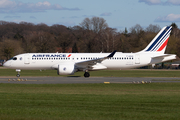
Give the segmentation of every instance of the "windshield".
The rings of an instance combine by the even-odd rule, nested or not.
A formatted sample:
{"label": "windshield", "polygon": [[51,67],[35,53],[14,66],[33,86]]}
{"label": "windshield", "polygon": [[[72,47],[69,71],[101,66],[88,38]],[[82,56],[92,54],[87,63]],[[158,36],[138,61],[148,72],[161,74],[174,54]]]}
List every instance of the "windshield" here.
{"label": "windshield", "polygon": [[14,57],[9,60],[17,60],[17,57]]}

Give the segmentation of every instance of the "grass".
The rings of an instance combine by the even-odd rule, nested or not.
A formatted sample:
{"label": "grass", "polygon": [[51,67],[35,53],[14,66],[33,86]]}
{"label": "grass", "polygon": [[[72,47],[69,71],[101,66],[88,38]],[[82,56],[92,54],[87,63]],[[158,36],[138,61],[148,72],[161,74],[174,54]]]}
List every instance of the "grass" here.
{"label": "grass", "polygon": [[149,120],[156,119],[161,120],[180,119],[180,101],[180,83],[154,83],[150,84],[87,84],[74,84],[40,85],[4,84],[0,84],[0,119],[5,120],[54,120],[58,119],[67,120],[127,120]]}
{"label": "grass", "polygon": [[[154,119],[163,120],[171,120],[180,119],[180,83],[153,83],[149,84],[43,84],[45,85],[39,84],[0,84],[0,120],[60,120],[58,119],[67,120],[134,120],[150,120]],[[173,70],[130,70],[108,71],[94,71],[90,72],[91,76],[120,77],[180,77],[179,71]],[[21,76],[58,76],[54,70],[38,71],[24,70],[21,72]],[[16,74],[15,70],[0,68],[0,76],[15,76]],[[83,76],[83,72],[78,72],[73,76]]]}
{"label": "grass", "polygon": [[[180,71],[178,70],[149,70],[139,69],[137,70],[132,69],[128,70],[110,70],[94,71],[90,71],[90,76],[107,77],[180,77]],[[56,70],[42,70],[44,71],[36,70],[22,70],[20,74],[22,75],[20,76],[58,76]],[[1,68],[0,71],[0,76],[16,76],[17,72],[14,71],[16,70],[8,69]],[[83,77],[84,72],[77,72],[73,75],[70,76],[79,76]]]}

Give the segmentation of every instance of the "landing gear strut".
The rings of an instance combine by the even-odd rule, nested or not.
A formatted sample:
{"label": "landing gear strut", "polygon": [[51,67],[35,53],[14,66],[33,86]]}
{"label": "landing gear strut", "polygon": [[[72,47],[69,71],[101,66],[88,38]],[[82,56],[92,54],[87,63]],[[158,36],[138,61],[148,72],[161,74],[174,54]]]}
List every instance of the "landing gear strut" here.
{"label": "landing gear strut", "polygon": [[86,78],[90,76],[89,72],[86,70],[84,74],[84,78],[85,76]]}
{"label": "landing gear strut", "polygon": [[16,73],[17,72],[19,73],[15,76],[20,77],[20,74],[21,70],[20,69],[16,69]]}

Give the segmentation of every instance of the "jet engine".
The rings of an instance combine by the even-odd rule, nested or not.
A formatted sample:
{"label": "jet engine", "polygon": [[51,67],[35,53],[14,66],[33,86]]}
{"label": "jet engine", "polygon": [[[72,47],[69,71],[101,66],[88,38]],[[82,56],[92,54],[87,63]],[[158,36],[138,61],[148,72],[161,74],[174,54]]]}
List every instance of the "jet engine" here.
{"label": "jet engine", "polygon": [[62,65],[58,65],[58,67],[57,74],[60,75],[70,75],[74,74],[75,70],[74,64],[64,64]]}

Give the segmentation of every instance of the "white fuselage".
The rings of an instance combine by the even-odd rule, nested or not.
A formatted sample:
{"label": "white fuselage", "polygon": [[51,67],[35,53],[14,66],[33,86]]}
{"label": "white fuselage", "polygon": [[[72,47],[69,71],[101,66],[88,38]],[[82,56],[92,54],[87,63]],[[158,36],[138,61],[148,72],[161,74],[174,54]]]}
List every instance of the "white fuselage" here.
{"label": "white fuselage", "polygon": [[[81,70],[88,67],[86,66],[76,66],[76,63],[79,63],[85,61],[101,58],[106,56],[110,54],[111,53],[27,53],[25,54],[21,54],[13,57],[13,59],[7,61],[4,65],[6,67],[14,69],[30,69],[34,70],[41,69],[41,70],[46,69],[57,69],[57,65],[62,64],[74,64],[76,69]],[[92,70],[109,69],[115,70],[122,69],[131,68],[135,68],[153,64],[170,60],[175,59],[176,59],[176,56],[174,55],[162,58],[152,59],[153,55],[154,54],[147,53],[149,54],[143,53],[126,53],[116,52],[116,53],[113,57],[106,59],[99,63],[94,67],[89,68],[88,70]]]}
{"label": "white fuselage", "polygon": [[[115,52],[109,53],[27,53],[18,55],[7,61],[4,65],[6,67],[14,69],[35,69],[33,70],[40,69],[55,69],[59,75],[66,75],[73,74],[78,71],[85,71],[84,77],[88,77],[90,76],[88,72],[86,71],[91,70],[95,70],[110,69],[114,70],[130,68],[135,68],[149,65],[162,62],[176,59],[176,55],[172,54],[164,54],[167,44],[172,28],[172,26],[166,26],[161,29],[161,30],[147,46],[146,48],[139,52],[135,53],[124,53],[113,51]],[[21,70],[16,70],[19,71]]]}

